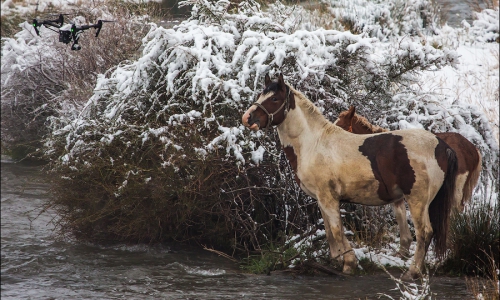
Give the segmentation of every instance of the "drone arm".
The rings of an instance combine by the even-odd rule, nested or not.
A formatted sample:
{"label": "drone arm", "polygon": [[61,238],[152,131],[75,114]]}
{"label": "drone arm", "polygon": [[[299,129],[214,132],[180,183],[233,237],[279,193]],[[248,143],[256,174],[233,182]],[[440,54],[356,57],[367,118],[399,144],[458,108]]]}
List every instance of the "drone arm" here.
{"label": "drone arm", "polygon": [[[54,23],[54,21],[44,21],[40,24],[43,25],[47,25],[52,26],[58,28],[62,27],[62,24]],[[58,22],[58,20],[55,21]]]}
{"label": "drone arm", "polygon": [[86,25],[84,25],[77,27],[76,26],[72,29],[74,29],[74,32],[86,30],[91,28],[95,28],[97,29],[96,33],[96,37],[98,37],[99,34],[102,27],[102,20],[100,20],[96,23],[98,24]]}
{"label": "drone arm", "polygon": [[40,23],[39,23],[37,19],[33,19],[33,21],[32,23],[34,27],[35,31],[38,36],[40,36],[40,33],[38,27],[39,27],[43,25],[47,25],[58,28],[61,28],[64,22],[64,18],[62,14],[60,14],[58,19],[52,20],[45,20]]}
{"label": "drone arm", "polygon": [[90,29],[91,28],[97,28],[97,24],[92,24],[94,25],[83,25],[75,28],[77,31]]}

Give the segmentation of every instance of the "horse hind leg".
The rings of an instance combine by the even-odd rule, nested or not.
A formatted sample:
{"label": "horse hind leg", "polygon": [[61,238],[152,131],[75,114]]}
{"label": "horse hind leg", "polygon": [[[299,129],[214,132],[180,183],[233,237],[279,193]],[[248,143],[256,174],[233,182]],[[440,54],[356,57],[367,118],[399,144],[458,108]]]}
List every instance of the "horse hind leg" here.
{"label": "horse hind leg", "polygon": [[454,196],[453,209],[456,211],[463,211],[464,207],[464,200],[466,197],[466,190],[465,192],[468,176],[469,178],[469,172],[465,172],[464,174],[457,175],[455,187]]}
{"label": "horse hind leg", "polygon": [[477,184],[482,168],[482,157],[480,151],[476,148],[477,155],[474,162],[475,167],[473,169],[468,175],[465,181],[464,187],[462,192],[463,196],[459,205],[458,208],[461,211],[463,211],[465,204],[471,201],[473,191]]}
{"label": "horse hind leg", "polygon": [[404,258],[409,258],[409,250],[411,243],[413,240],[408,224],[406,214],[406,209],[405,205],[404,200],[400,200],[393,203],[393,207],[396,220],[399,227],[400,235],[400,248],[397,256]]}
{"label": "horse hind leg", "polygon": [[408,280],[415,279],[421,277],[423,269],[425,257],[426,253],[431,241],[433,235],[433,231],[429,216],[428,210],[428,206],[421,202],[419,203],[413,203],[410,201],[408,201],[410,212],[412,216],[415,230],[416,238],[416,248],[413,260],[407,273],[403,277],[404,280]]}

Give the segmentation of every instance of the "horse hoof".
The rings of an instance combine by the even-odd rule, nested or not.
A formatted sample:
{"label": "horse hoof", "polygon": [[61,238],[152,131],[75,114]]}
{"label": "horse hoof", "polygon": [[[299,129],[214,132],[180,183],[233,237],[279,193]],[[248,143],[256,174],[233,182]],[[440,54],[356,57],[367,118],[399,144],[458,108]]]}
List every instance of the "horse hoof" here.
{"label": "horse hoof", "polygon": [[344,265],[343,269],[343,273],[345,274],[352,275],[354,272],[354,268],[353,268],[350,266]]}

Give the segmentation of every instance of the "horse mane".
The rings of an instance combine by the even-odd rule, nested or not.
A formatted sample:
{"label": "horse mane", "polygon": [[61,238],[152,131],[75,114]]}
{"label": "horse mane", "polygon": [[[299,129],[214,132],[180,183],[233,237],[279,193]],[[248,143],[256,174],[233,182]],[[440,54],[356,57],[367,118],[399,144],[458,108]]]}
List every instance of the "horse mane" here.
{"label": "horse mane", "polygon": [[[386,132],[390,131],[379,126],[371,124],[366,118],[356,113],[355,115],[357,119],[356,122],[356,123],[360,123],[364,126],[368,128],[372,133],[377,133]],[[347,111],[341,113],[340,116],[347,113]]]}
{"label": "horse mane", "polygon": [[323,127],[326,133],[331,133],[341,129],[335,125],[327,119],[325,117],[319,110],[317,106],[315,106],[313,102],[308,99],[305,95],[291,87],[290,87],[295,97],[295,101],[296,105],[299,105],[309,111],[314,119],[319,121],[323,123]]}

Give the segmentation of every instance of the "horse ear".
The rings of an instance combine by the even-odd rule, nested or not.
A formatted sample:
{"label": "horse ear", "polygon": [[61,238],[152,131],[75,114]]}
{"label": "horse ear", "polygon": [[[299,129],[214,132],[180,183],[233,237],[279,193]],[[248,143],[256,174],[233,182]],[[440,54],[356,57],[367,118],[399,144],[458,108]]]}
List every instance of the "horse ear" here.
{"label": "horse ear", "polygon": [[346,116],[350,118],[353,118],[355,114],[355,108],[354,106],[350,106],[349,111],[348,109],[348,114]]}
{"label": "horse ear", "polygon": [[265,84],[266,88],[271,82],[271,80],[268,72],[265,76]]}
{"label": "horse ear", "polygon": [[278,79],[278,84],[281,89],[281,90],[286,91],[286,85],[284,81],[284,78],[282,73],[280,73]]}

